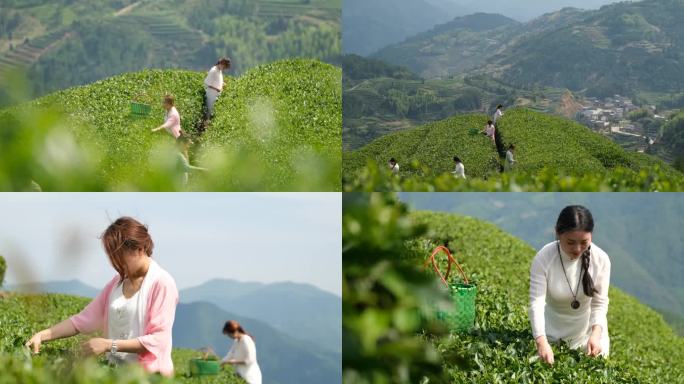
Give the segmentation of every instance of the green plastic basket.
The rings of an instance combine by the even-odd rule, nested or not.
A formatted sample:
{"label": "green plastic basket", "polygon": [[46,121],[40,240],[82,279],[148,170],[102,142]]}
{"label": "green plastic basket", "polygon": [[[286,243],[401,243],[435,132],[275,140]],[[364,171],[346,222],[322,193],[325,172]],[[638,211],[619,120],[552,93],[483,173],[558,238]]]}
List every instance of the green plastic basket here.
{"label": "green plastic basket", "polygon": [[192,359],[189,362],[189,369],[191,376],[199,376],[218,375],[220,371],[220,362],[216,360]]}
{"label": "green plastic basket", "polygon": [[131,114],[132,116],[137,117],[145,117],[149,115],[151,110],[151,106],[146,104],[135,102],[131,102],[130,106]]}
{"label": "green plastic basket", "polygon": [[[438,246],[433,251],[426,264],[431,263],[435,271],[448,289],[453,303],[453,307],[449,312],[436,310],[435,316],[446,323],[448,328],[452,332],[469,332],[474,326],[476,310],[476,304],[477,288],[474,284],[470,284],[464,272],[447,247],[443,246]],[[463,278],[464,283],[448,283],[449,276],[452,264],[456,265]],[[447,272],[443,276],[434,257],[440,252],[444,252],[447,256]]]}

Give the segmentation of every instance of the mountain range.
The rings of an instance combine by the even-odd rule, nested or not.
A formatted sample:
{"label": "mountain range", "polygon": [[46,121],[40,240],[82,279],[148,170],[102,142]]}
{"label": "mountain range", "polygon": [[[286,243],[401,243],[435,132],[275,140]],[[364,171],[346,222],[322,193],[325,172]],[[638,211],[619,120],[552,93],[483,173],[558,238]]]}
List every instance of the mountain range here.
{"label": "mountain range", "polygon": [[615,93],[647,97],[653,92],[676,98],[684,85],[684,28],[680,22],[684,17],[684,3],[677,0],[645,0],[637,2],[623,2],[604,6],[597,10],[564,9],[543,15],[528,22],[520,23],[499,14],[479,14],[462,17],[382,49],[371,57],[394,64],[406,66],[425,78],[461,75],[466,72],[486,74],[519,87],[548,86],[562,88],[592,96],[611,96]]}

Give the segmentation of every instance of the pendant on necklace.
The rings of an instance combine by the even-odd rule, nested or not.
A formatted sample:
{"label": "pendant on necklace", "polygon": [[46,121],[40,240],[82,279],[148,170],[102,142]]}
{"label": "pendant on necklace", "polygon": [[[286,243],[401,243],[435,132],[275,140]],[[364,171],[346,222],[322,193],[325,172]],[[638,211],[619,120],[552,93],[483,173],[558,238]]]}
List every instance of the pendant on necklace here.
{"label": "pendant on necklace", "polygon": [[571,304],[571,307],[574,309],[578,309],[580,306],[580,304],[578,300],[573,300]]}

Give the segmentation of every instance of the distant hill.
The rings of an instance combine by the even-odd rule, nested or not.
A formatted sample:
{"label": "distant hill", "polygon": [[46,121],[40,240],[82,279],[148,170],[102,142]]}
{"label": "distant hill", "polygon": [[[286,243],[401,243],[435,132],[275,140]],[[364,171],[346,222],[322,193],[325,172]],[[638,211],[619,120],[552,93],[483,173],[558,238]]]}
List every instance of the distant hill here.
{"label": "distant hill", "polygon": [[684,4],[677,0],[645,0],[636,2],[622,2],[605,6],[598,10],[584,11],[569,8],[547,14],[525,23],[504,25],[497,29],[477,32],[458,24],[436,27],[433,33],[421,34],[408,39],[403,43],[383,49],[374,57],[394,64],[407,66],[425,77],[445,76],[472,71],[489,74],[516,86],[526,88],[541,86],[565,88],[592,96],[611,96],[618,93],[649,98],[653,92],[678,97],[683,86],[684,29],[678,21],[684,17]]}
{"label": "distant hill", "polygon": [[[112,76],[153,67],[166,69],[177,68],[206,72],[221,56],[230,56],[232,60],[232,74],[239,75],[253,67],[276,60],[299,57],[324,60],[340,54],[340,0],[266,0],[254,1],[232,0],[213,0],[178,2],[163,0],[144,1],[126,0],[60,0],[52,1],[42,0],[20,1],[11,0],[2,2],[0,22],[0,82],[9,68],[18,66],[28,69],[32,97],[36,97],[61,89],[89,83]],[[0,92],[0,106],[15,103],[3,88]]]}
{"label": "distant hill", "polygon": [[195,302],[187,304],[181,303],[178,307],[173,331],[174,345],[185,348],[199,349],[210,346],[221,358],[227,353],[232,341],[221,333],[225,321],[232,319],[238,320],[255,339],[257,350],[257,356],[265,381],[280,384],[288,384],[305,383],[309,384],[324,383],[341,383],[341,353],[332,353],[310,343],[301,342],[297,338],[299,334],[309,332],[306,326],[292,327],[286,332],[275,330],[271,323],[277,321],[277,317],[263,318],[256,320],[224,311],[212,304],[201,302]]}
{"label": "distant hill", "polygon": [[[231,280],[215,279],[194,287],[181,290],[181,301],[185,303],[197,302],[201,301],[211,303],[226,311],[248,318],[259,319],[283,333],[310,343],[322,350],[326,350],[337,354],[341,353],[341,298],[306,284],[286,283],[263,284],[255,283],[244,283]],[[307,330],[305,332],[292,332],[297,329]]]}
{"label": "distant hill", "polygon": [[420,32],[427,30],[436,24],[446,21],[450,18],[449,14],[423,0],[344,0],[342,4],[342,37],[343,53],[351,53],[366,56],[387,45],[401,41],[405,38]]}
{"label": "distant hill", "polygon": [[484,64],[501,49],[502,42],[510,38],[511,33],[519,23],[507,17],[497,14],[478,13],[472,15],[457,17],[449,22],[435,26],[430,30],[411,37],[399,43],[387,46],[375,53],[371,57],[393,64],[405,66],[424,77],[428,78],[439,77],[446,77],[466,71]]}

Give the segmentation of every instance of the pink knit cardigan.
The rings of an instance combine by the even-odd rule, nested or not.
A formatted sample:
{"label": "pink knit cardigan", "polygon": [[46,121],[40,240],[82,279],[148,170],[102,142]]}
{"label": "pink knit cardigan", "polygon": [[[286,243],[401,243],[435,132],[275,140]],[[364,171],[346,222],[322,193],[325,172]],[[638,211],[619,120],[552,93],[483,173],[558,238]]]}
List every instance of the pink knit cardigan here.
{"label": "pink knit cardigan", "polygon": [[[146,303],[141,311],[142,335],[137,338],[147,351],[139,354],[139,361],[145,370],[149,372],[159,372],[165,376],[172,376],[174,369],[171,357],[172,345],[172,329],[178,297],[178,292],[174,279],[153,260],[151,260],[150,267],[141,287],[140,292],[141,297],[146,298]],[[101,330],[107,338],[109,298],[112,291],[120,281],[118,274],[108,283],[96,298],[92,301],[78,314],[70,318],[75,328],[81,333],[86,334]]]}

